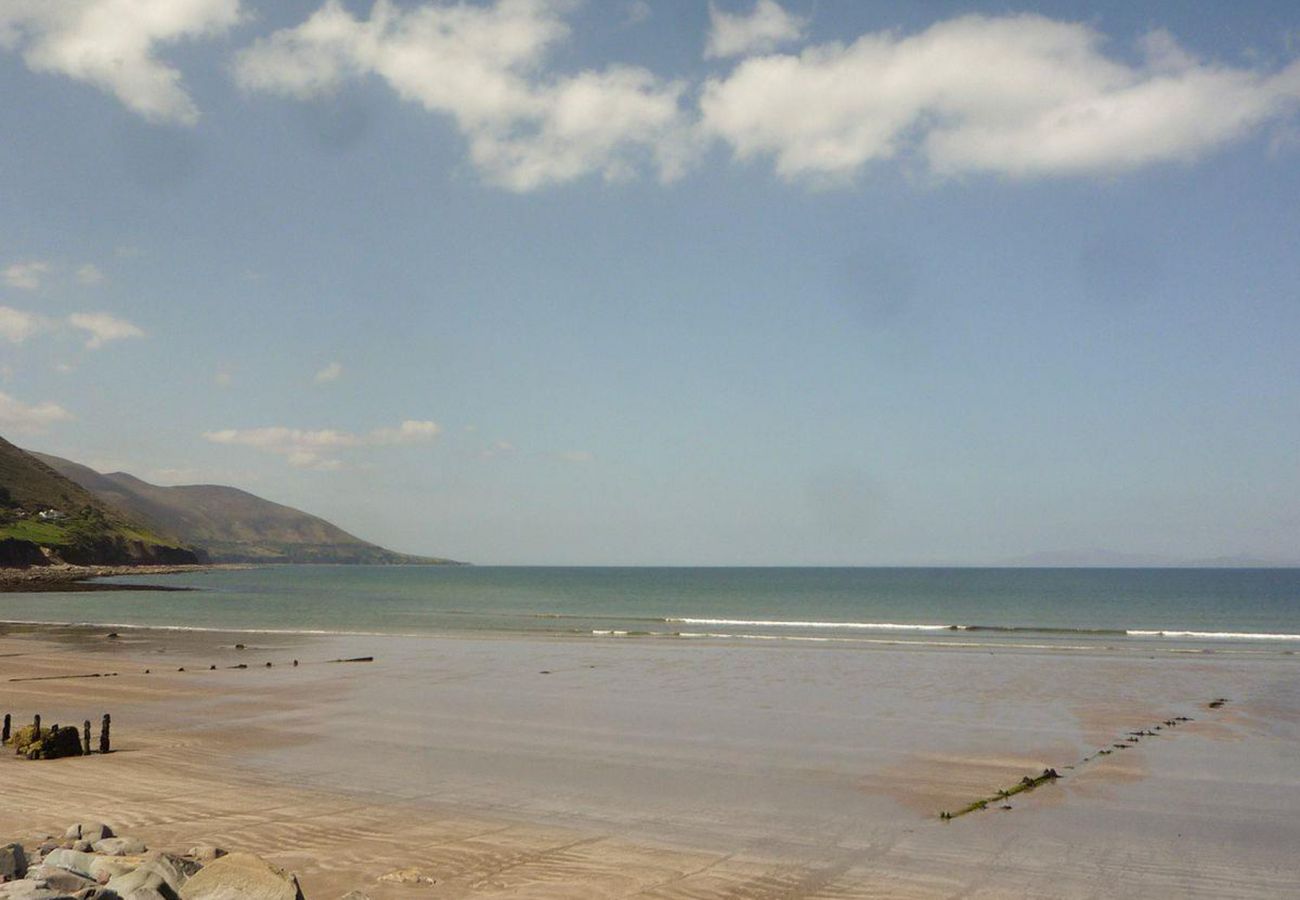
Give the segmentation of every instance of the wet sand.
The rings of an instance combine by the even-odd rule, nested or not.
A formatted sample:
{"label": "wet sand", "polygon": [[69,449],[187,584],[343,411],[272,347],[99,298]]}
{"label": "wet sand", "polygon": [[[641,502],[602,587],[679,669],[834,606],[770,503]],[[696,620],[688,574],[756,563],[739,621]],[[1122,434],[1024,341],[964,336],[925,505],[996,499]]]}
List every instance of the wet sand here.
{"label": "wet sand", "polygon": [[[531,638],[313,638],[182,633],[5,627],[0,641],[0,710],[66,723],[113,713],[116,752],[108,756],[32,763],[0,754],[0,839],[60,832],[74,819],[101,818],[162,847],[209,841],[259,853],[300,873],[308,897],[335,897],[356,888],[374,897],[759,897],[1136,896],[1277,897],[1300,889],[1291,853],[1300,840],[1300,661],[1279,651],[1240,655],[913,648],[783,648],[661,641]],[[1064,778],[948,823],[937,816],[1049,767]],[[375,663],[329,663],[329,659],[374,654]],[[1159,723],[1158,734],[1125,740]]]}

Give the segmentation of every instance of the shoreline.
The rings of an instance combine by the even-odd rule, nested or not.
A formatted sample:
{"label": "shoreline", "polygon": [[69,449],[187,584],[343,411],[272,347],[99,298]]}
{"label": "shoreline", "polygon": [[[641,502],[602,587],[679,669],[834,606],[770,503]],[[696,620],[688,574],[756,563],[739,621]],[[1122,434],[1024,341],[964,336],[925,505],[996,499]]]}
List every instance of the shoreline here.
{"label": "shoreline", "polygon": [[137,585],[114,583],[100,583],[92,580],[101,578],[142,575],[190,574],[239,567],[212,564],[154,565],[101,565],[85,566],[61,564],[23,568],[0,567],[0,593],[61,592],[122,591],[167,591],[176,592],[197,590],[193,587],[162,585]]}
{"label": "shoreline", "polygon": [[[1226,640],[1185,643],[1174,638],[1129,637],[1106,643],[1087,644],[994,640],[949,640],[918,637],[838,638],[729,634],[661,633],[618,634],[515,629],[449,629],[409,632],[202,625],[151,624],[111,621],[14,619],[0,618],[0,636],[24,634],[54,636],[62,633],[102,637],[104,632],[165,636],[193,635],[197,639],[226,635],[233,637],[263,636],[273,640],[310,640],[426,642],[452,641],[477,642],[543,642],[578,648],[669,645],[709,648],[744,648],[782,652],[927,652],[957,654],[1008,653],[1023,656],[1062,656],[1117,660],[1139,657],[1214,657],[1251,659],[1295,658],[1299,655],[1291,643],[1265,640]],[[200,592],[202,588],[128,585],[106,585],[105,590]]]}

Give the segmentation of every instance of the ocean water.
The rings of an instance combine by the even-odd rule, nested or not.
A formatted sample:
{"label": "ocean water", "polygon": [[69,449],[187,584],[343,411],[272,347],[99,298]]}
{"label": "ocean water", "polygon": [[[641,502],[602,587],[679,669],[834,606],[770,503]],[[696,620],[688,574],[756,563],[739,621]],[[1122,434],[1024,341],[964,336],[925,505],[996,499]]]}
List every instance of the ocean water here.
{"label": "ocean water", "polygon": [[1139,644],[1170,648],[1270,649],[1282,653],[1300,646],[1300,569],[981,569],[959,568],[651,568],[286,566],[117,579],[126,582],[192,587],[190,592],[127,591],[65,594],[0,594],[0,621],[314,633],[406,635],[500,633],[552,634],[602,639],[660,639],[840,644],[845,645],[905,641],[962,646],[1028,644],[1089,647]]}

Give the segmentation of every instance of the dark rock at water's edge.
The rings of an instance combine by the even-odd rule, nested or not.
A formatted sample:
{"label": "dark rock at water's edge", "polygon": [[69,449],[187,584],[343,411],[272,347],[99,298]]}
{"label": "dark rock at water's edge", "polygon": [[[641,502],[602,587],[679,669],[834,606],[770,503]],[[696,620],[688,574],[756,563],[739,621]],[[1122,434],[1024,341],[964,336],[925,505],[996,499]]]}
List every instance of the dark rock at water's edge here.
{"label": "dark rock at water's edge", "polygon": [[104,537],[81,545],[44,548],[35,542],[13,538],[0,538],[0,568],[24,569],[61,563],[80,566],[168,566],[201,564],[202,560],[196,552],[187,548],[166,546],[116,537]]}
{"label": "dark rock at water's edge", "polygon": [[48,565],[50,561],[39,545],[33,542],[14,538],[0,539],[0,567],[11,568],[25,568]]}
{"label": "dark rock at water's edge", "polygon": [[105,537],[83,545],[60,548],[57,552],[62,561],[75,565],[192,565],[201,563],[199,555],[193,550],[182,547],[175,547],[116,537]]}

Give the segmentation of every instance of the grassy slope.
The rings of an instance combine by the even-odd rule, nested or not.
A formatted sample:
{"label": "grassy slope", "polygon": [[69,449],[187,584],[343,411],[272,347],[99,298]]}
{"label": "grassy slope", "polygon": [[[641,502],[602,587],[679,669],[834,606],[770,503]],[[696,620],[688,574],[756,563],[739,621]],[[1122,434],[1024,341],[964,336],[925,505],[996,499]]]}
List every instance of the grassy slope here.
{"label": "grassy slope", "polygon": [[384,564],[446,562],[442,560],[401,555],[362,540],[320,518],[231,487],[214,485],[156,486],[125,473],[102,474],[80,464],[44,454],[32,454],[45,463],[94,493],[98,498],[127,515],[178,536],[190,544],[206,548],[214,561],[242,561],[349,562]]}
{"label": "grassy slope", "polygon": [[[11,508],[20,508],[32,516],[41,509],[55,508],[72,517],[89,507],[100,514],[102,522],[98,535],[108,539],[120,539],[167,547],[181,547],[180,541],[138,524],[102,502],[95,495],[16,446],[0,437],[0,484],[8,492]],[[65,546],[70,543],[69,522],[45,522],[30,518],[17,518],[12,521],[0,521],[0,538],[15,538],[53,547]]]}

